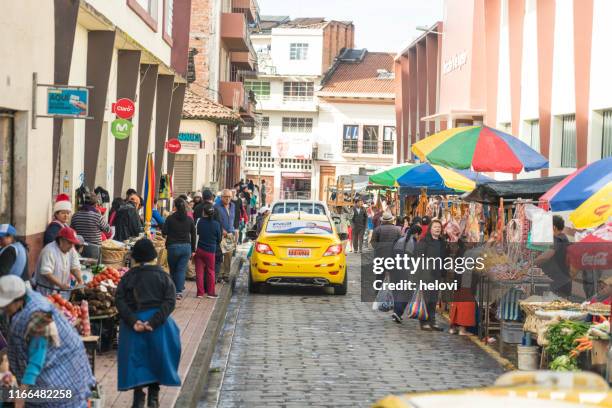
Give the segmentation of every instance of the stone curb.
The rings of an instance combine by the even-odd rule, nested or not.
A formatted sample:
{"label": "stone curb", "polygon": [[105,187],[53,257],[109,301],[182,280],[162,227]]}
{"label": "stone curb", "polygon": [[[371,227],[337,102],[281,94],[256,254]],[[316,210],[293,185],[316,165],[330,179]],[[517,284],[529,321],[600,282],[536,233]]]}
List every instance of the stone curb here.
{"label": "stone curb", "polygon": [[230,275],[230,284],[223,286],[216,301],[215,305],[204,333],[201,339],[196,353],[182,386],[177,400],[174,406],[178,408],[195,408],[204,392],[204,388],[208,379],[210,365],[219,334],[224,324],[226,314],[235,285],[235,281],[240,271],[244,261],[244,256],[237,250],[237,257],[233,260]]}

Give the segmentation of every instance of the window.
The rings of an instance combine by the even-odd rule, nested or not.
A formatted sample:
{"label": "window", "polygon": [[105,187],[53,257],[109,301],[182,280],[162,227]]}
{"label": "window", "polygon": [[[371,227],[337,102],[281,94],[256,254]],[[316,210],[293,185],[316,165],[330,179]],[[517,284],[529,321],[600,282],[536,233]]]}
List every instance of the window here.
{"label": "window", "polygon": [[604,158],[612,156],[612,110],[608,110],[603,112],[602,135],[602,158]]}
{"label": "window", "polygon": [[312,118],[283,117],[282,120],[282,132],[312,133],[313,122]]}
{"label": "window", "polygon": [[540,151],[540,143],[539,124],[539,120],[532,120],[527,122],[528,126],[527,140],[531,148],[538,152]]}
{"label": "window", "polygon": [[306,43],[291,43],[290,46],[290,60],[305,60],[307,59],[308,49],[308,44]]}
{"label": "window", "polygon": [[378,146],[379,126],[364,126],[363,133],[363,144],[362,153],[378,153]]}
{"label": "window", "polygon": [[383,126],[383,154],[394,154],[394,141],[396,137],[396,128],[393,126]]}
{"label": "window", "polygon": [[[329,221],[309,220],[304,220],[300,219],[296,220],[278,220],[274,217],[267,222],[266,229],[266,233],[293,234],[301,234],[306,235],[310,234],[323,235],[328,235],[333,233],[333,230]],[[288,257],[310,257],[310,249],[294,249],[292,248],[287,251],[297,251],[295,254],[288,252]],[[306,251],[303,253],[298,251]]]}
{"label": "window", "polygon": [[152,30],[157,31],[158,27],[157,26],[158,17],[157,13],[158,3],[159,0],[127,0],[127,4]]}
{"label": "window", "polygon": [[174,0],[164,0],[164,27],[163,34],[164,38],[167,42],[171,42],[172,35],[173,21],[173,8]]}
{"label": "window", "polygon": [[303,101],[312,100],[314,92],[314,82],[283,82],[283,100],[288,101]]}
{"label": "window", "polygon": [[257,148],[247,147],[246,151],[245,164],[245,168],[256,169],[274,169],[275,159],[271,156],[271,152],[270,148],[263,148],[261,149]]}
{"label": "window", "polygon": [[565,115],[561,117],[562,122],[561,135],[561,167],[576,168],[576,130],[575,115]]}
{"label": "window", "polygon": [[269,133],[269,117],[261,117],[261,121],[257,121],[256,134],[256,136],[260,135],[260,131],[263,137],[267,137]]}
{"label": "window", "polygon": [[344,125],[343,138],[343,153],[357,153],[357,149],[359,130],[359,125]]}
{"label": "window", "polygon": [[244,84],[245,90],[254,92],[257,100],[266,100],[270,98],[270,82],[262,81],[245,81]]}

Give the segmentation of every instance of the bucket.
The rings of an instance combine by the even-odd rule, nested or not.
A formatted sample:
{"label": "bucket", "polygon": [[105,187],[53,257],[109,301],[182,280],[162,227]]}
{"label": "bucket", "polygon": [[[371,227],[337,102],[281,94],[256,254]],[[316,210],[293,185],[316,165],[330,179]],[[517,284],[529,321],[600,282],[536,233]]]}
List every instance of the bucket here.
{"label": "bucket", "polygon": [[537,370],[538,368],[539,355],[537,346],[525,346],[517,345],[518,359],[518,369],[521,370],[530,371]]}

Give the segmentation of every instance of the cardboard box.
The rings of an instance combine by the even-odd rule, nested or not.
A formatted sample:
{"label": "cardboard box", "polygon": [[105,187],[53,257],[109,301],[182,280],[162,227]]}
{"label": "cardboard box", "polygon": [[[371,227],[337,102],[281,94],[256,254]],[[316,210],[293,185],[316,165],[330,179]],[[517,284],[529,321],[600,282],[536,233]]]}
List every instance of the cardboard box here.
{"label": "cardboard box", "polygon": [[607,353],[609,345],[609,341],[605,340],[592,340],[593,347],[591,351],[591,364],[594,365],[601,365],[601,364],[605,365],[607,360]]}

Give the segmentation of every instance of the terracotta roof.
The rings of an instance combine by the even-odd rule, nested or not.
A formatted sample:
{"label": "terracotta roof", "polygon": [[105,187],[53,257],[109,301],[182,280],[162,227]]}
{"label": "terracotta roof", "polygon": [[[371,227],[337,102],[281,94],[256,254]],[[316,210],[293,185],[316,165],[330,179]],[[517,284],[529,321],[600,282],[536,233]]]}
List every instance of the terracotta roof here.
{"label": "terracotta roof", "polygon": [[236,124],[242,122],[239,114],[226,107],[219,104],[207,98],[196,93],[192,89],[187,89],[183,106],[182,119],[190,119],[207,120],[215,123],[224,124]]}
{"label": "terracotta roof", "polygon": [[337,23],[345,25],[351,25],[353,21],[347,21],[327,20],[322,17],[299,17],[282,23],[277,27],[284,28],[298,28],[311,29],[322,28],[331,23]]}
{"label": "terracotta roof", "polygon": [[357,50],[347,49],[338,58],[323,80],[323,86],[320,92],[326,94],[336,94],[340,95],[357,94],[394,94],[395,92],[393,72],[394,74],[394,61],[395,53],[375,52],[368,52],[365,50]]}

